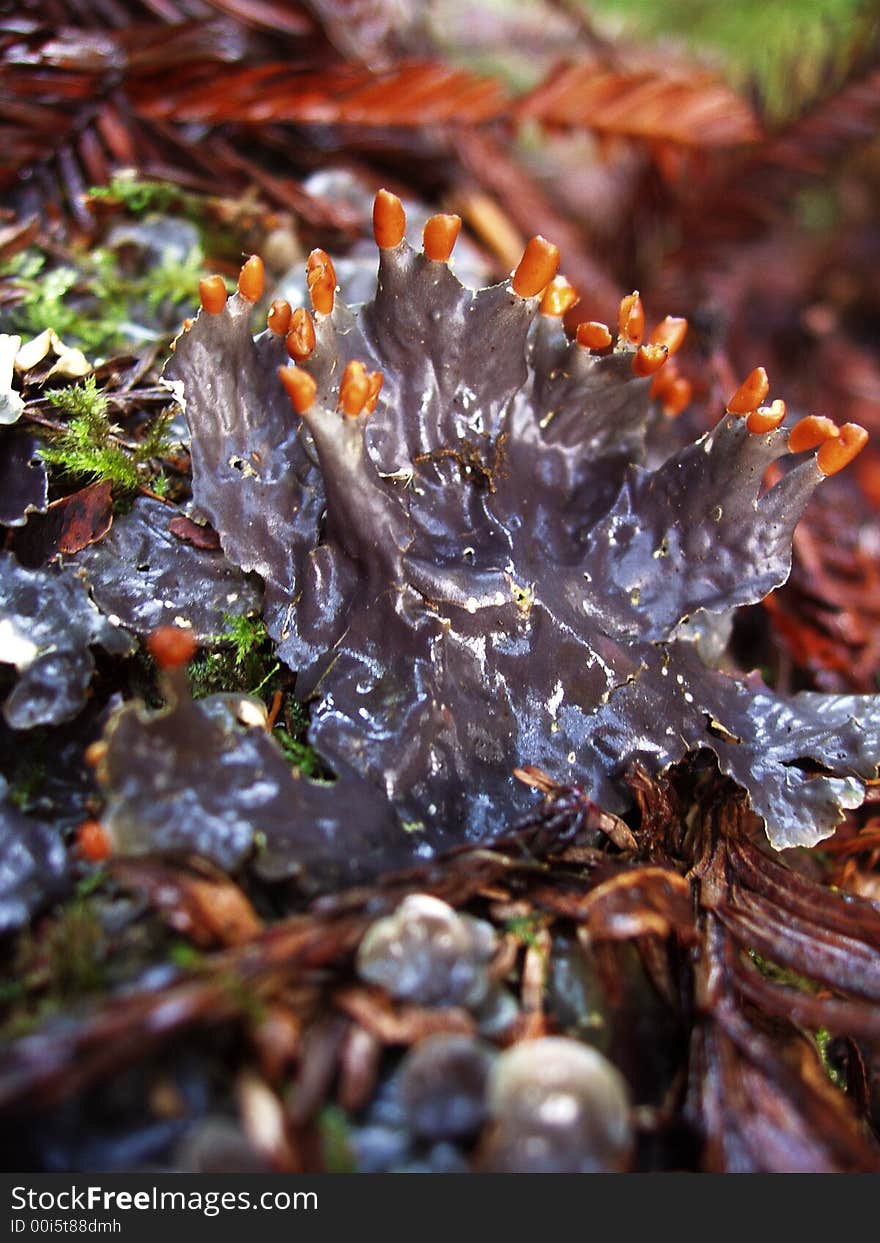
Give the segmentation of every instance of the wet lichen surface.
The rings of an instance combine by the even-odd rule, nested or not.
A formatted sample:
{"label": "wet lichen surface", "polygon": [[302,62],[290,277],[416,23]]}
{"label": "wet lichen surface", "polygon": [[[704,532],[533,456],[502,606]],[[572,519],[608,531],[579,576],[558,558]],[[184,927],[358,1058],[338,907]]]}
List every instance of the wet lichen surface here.
{"label": "wet lichen surface", "polygon": [[[721,769],[746,788],[774,846],[811,845],[831,833],[846,808],[859,804],[880,752],[880,701],[867,696],[775,696],[768,688],[706,667],[682,626],[688,619],[758,601],[788,576],[793,530],[817,483],[854,453],[860,429],[782,428],[783,403],[766,407],[767,379],[756,370],[717,426],[692,446],[646,462],[646,436],[659,416],[649,390],[684,333],[680,321],[666,320],[646,343],[639,299],[624,299],[616,348],[604,326],[591,325],[598,349],[567,340],[558,313],[567,291],[558,281],[540,301],[556,270],[556,249],[536,238],[510,282],[475,292],[459,284],[433,239],[449,217],[426,227],[426,254],[405,242],[400,204],[384,191],[377,200],[378,288],[372,302],[350,309],[337,297],[332,264],[322,251],[309,258],[313,312],[284,313],[284,330],[250,336],[252,259],[234,298],[210,300],[181,338],[165,374],[181,395],[191,433],[194,503],[216,528],[228,559],[265,581],[265,619],[280,658],[297,672],[297,694],[313,703],[309,741],[333,770],[363,779],[365,797],[381,794],[371,832],[370,870],[499,833],[533,800],[513,772],[534,765],[562,785],[579,785],[610,812],[626,807],[620,776],[636,761],[654,774],[702,747],[714,751]],[[291,831],[266,819],[268,852]],[[785,468],[773,488],[762,485],[769,467]],[[356,818],[338,804],[339,825]]]}
{"label": "wet lichen surface", "polygon": [[[202,281],[202,308],[176,339],[163,381],[184,412],[191,469],[176,501],[153,490],[159,433],[130,446],[100,408],[116,457],[87,537],[42,530],[58,551],[30,568],[16,558],[39,545],[12,538],[0,561],[4,739],[36,750],[37,731],[83,721],[79,781],[61,764],[43,792],[10,761],[0,782],[0,931],[24,928],[9,1034],[18,1037],[0,1087],[4,1105],[53,1104],[79,1059],[100,1120],[101,1042],[161,1046],[209,1017],[241,1026],[259,1064],[235,1080],[243,1117],[274,1106],[264,1095],[298,1067],[285,1119],[308,1151],[248,1145],[223,1114],[224,1091],[188,1045],[158,1072],[176,1100],[158,1147],[188,1137],[184,1166],[585,1172],[687,1166],[710,1123],[713,1087],[759,1042],[712,992],[720,978],[778,1018],[796,999],[809,1032],[832,1022],[802,981],[813,978],[865,1001],[880,989],[880,934],[868,903],[820,920],[822,889],[799,876],[789,889],[773,851],[822,842],[863,799],[880,759],[880,695],[779,694],[724,656],[731,613],[759,601],[788,578],[794,530],[816,487],[859,453],[863,430],[816,417],[792,421],[757,367],[710,432],[676,449],[670,419],[686,399],[674,360],[687,324],[669,317],[647,334],[639,295],[623,299],[618,325],[584,324],[571,341],[561,321],[573,298],[552,245],[536,237],[508,281],[467,289],[449,267],[458,218],[431,217],[419,251],[406,242],[401,202],[382,190],[373,211],[379,270],[373,299],[347,307],[328,255],[314,250],[306,267],[311,310],[273,302],[266,330],[253,335],[254,306],[263,296],[263,262],[248,259],[231,298],[219,277]],[[48,510],[45,468],[29,429],[10,428],[10,531]],[[27,1149],[55,1167],[148,1160],[153,1139],[133,1129],[115,1153],[111,1131],[99,1120],[82,1158],[66,1139],[53,1157],[29,1122]],[[797,1158],[803,1168],[869,1168],[869,1158],[833,1106],[827,1136]],[[728,1168],[761,1168],[738,1115],[732,1123]],[[146,692],[123,703],[106,671],[125,665]],[[736,962],[736,945],[788,972],[783,982]],[[769,1053],[747,1089],[759,1098],[777,1066]],[[676,767],[685,761],[692,801],[678,805]],[[341,1113],[321,1104],[337,1067]],[[833,955],[830,937],[845,937],[857,966]],[[877,1021],[850,1010],[845,1021],[873,1036]],[[821,1090],[807,1102],[814,1129],[825,1105]],[[776,1134],[781,1169],[798,1144]],[[28,408],[10,387],[8,423]],[[786,922],[804,935],[797,951],[784,942]],[[109,946],[119,929],[131,963]],[[69,1030],[58,999],[75,1003]]]}

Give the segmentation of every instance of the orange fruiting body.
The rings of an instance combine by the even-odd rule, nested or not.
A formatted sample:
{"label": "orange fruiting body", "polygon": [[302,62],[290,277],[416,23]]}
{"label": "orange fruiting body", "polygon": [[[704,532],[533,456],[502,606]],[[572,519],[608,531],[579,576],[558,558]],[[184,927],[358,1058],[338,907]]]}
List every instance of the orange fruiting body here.
{"label": "orange fruiting body", "polygon": [[309,357],[315,348],[316,338],[314,323],[310,314],[305,308],[297,308],[291,314],[289,330],[285,343],[288,354],[297,362],[303,362]]}
{"label": "orange fruiting body", "polygon": [[542,300],[540,309],[542,314],[551,317],[561,317],[579,301],[578,294],[564,276],[558,275],[547,285]]}
{"label": "orange fruiting body", "polygon": [[576,331],[576,340],[579,345],[590,350],[604,350],[612,345],[612,335],[609,328],[606,324],[596,321],[588,321],[578,324]]}
{"label": "orange fruiting body", "polygon": [[370,395],[371,387],[370,378],[363,363],[359,361],[352,360],[345,367],[340,385],[339,398],[339,406],[345,415],[355,417],[362,412]]}
{"label": "orange fruiting body", "polygon": [[316,249],[309,254],[306,267],[307,282],[313,309],[320,314],[328,315],[333,311],[337,281],[334,267],[330,258],[324,250]]}
{"label": "orange fruiting body", "polygon": [[753,434],[763,434],[774,430],[780,426],[786,417],[786,403],[780,399],[775,399],[770,406],[762,406],[749,414],[746,422],[747,430]]}
{"label": "orange fruiting body", "polygon": [[276,299],[272,303],[267,316],[267,327],[276,335],[284,337],[289,330],[292,312],[290,305],[286,300]]}
{"label": "orange fruiting body", "polygon": [[369,386],[368,395],[364,407],[364,411],[369,414],[375,410],[380,392],[384,382],[384,374],[380,371],[374,371],[368,376]]}
{"label": "orange fruiting body", "polygon": [[313,406],[318,388],[312,376],[302,369],[287,367],[279,367],[278,373],[294,409],[300,415],[305,413]]}
{"label": "orange fruiting body", "polygon": [[654,328],[649,337],[649,345],[665,345],[670,356],[674,355],[681,347],[685,339],[688,328],[688,322],[686,318],[667,316]]}
{"label": "orange fruiting body", "polygon": [[753,370],[736,391],[728,403],[726,408],[729,413],[737,415],[746,415],[758,409],[764,402],[769,392],[769,381],[766,371],[763,367],[758,367]]}
{"label": "orange fruiting body", "polygon": [[668,350],[665,345],[657,344],[640,345],[633,357],[632,370],[637,377],[645,377],[653,375],[661,369],[668,358]]}
{"label": "orange fruiting body", "polygon": [[840,429],[829,417],[812,415],[801,419],[791,430],[788,440],[788,447],[791,452],[796,453],[807,451],[817,447],[827,441],[835,439],[839,435]]}
{"label": "orange fruiting body", "polygon": [[169,670],[184,666],[190,661],[197,651],[198,644],[190,632],[173,625],[163,625],[154,629],[147,640],[148,650],[161,670]]}
{"label": "orange fruiting body", "polygon": [[868,432],[860,425],[853,423],[847,423],[842,426],[838,437],[823,443],[819,449],[816,461],[819,469],[826,476],[833,475],[849,464],[861,451],[869,439]]}
{"label": "orange fruiting body", "polygon": [[256,303],[262,297],[265,286],[265,271],[262,258],[258,255],[251,255],[241,268],[238,280],[238,290],[241,296],[252,303]]}
{"label": "orange fruiting body", "polygon": [[425,256],[432,261],[444,262],[450,258],[461,229],[461,219],[458,215],[448,214],[433,215],[426,223],[423,232],[423,244]]}
{"label": "orange fruiting body", "polygon": [[620,338],[626,343],[637,346],[641,343],[643,337],[645,325],[645,314],[639,291],[635,291],[621,300],[618,315],[618,323]]}
{"label": "orange fruiting body", "polygon": [[199,280],[199,295],[202,308],[209,314],[218,314],[223,310],[226,304],[228,295],[225,283],[222,277],[218,275],[212,275]]}
{"label": "orange fruiting body", "polygon": [[556,275],[560,257],[558,248],[538,234],[529,240],[519,263],[512,277],[512,288],[515,293],[525,299],[538,296]]}
{"label": "orange fruiting body", "polygon": [[76,832],[76,848],[81,857],[91,862],[97,863],[106,860],[112,852],[111,842],[109,836],[101,823],[96,820],[90,820],[81,824]]}
{"label": "orange fruiting body", "polygon": [[406,219],[404,208],[398,196],[384,189],[380,189],[375,198],[373,210],[373,230],[376,243],[380,249],[393,249],[402,241],[405,233]]}

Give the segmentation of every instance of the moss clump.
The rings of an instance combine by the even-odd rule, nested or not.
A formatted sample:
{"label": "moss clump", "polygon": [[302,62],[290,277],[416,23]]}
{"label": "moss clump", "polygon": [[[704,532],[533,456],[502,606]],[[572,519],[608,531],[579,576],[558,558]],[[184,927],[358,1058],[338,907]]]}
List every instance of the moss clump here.
{"label": "moss clump", "polygon": [[124,208],[130,215],[139,216],[152,212],[165,213],[176,210],[193,211],[197,203],[196,199],[171,184],[140,178],[134,170],[120,170],[114,173],[108,186],[93,186],[88,193],[88,200]]}
{"label": "moss clump", "polygon": [[133,492],[143,484],[151,483],[153,491],[161,490],[163,482],[151,464],[170,449],[167,431],[169,416],[163,413],[151,421],[142,437],[135,445],[121,441],[121,429],[110,421],[108,396],[100,389],[91,375],[81,384],[47,393],[53,407],[67,418],[66,428],[40,449],[43,459],[64,474],[84,478],[91,482],[109,482],[121,492]]}
{"label": "moss clump", "polygon": [[202,653],[189,667],[188,672],[191,691],[195,699],[221,692],[238,692],[268,697],[276,690],[284,675],[280,664],[275,657],[274,647],[261,618],[252,618],[242,615],[224,614],[225,629],[207,641],[219,649]]}
{"label": "moss clump", "polygon": [[170,254],[141,274],[125,271],[117,253],[101,246],[89,252],[72,251],[68,261],[56,264],[34,247],[14,257],[4,268],[4,274],[12,279],[19,298],[7,311],[8,330],[24,337],[34,336],[51,327],[66,343],[80,347],[92,356],[107,358],[145,340],[170,337],[188,307],[197,299],[199,278],[203,275],[203,255],[200,246],[195,246],[183,260]]}
{"label": "moss clump", "polygon": [[273,732],[273,737],[280,747],[291,766],[308,778],[319,780],[327,780],[330,776],[327,767],[307,740],[307,734],[309,722],[308,709],[304,704],[288,696],[286,702],[284,717],[284,724],[276,726]]}
{"label": "moss clump", "polygon": [[100,871],[84,881],[73,898],[55,911],[36,931],[32,929],[23,934],[18,944],[13,973],[10,978],[0,981],[0,1005],[5,1004],[8,1009],[0,1030],[7,1038],[15,1038],[35,1029],[79,999],[103,991],[108,981],[109,942],[94,900],[95,891],[105,879]]}

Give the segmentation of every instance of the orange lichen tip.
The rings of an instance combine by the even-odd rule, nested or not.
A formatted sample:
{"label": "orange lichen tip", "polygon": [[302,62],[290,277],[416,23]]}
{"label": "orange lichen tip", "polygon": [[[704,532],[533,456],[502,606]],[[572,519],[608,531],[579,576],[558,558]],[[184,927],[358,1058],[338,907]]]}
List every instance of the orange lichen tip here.
{"label": "orange lichen tip", "polygon": [[263,261],[258,255],[251,255],[241,268],[238,280],[238,290],[241,296],[252,303],[259,301],[263,294],[265,285],[265,271]]}
{"label": "orange lichen tip", "polygon": [[90,820],[81,824],[76,832],[76,848],[81,857],[91,862],[101,862],[107,859],[112,851],[111,840],[103,825],[98,820]]}
{"label": "orange lichen tip", "polygon": [[373,210],[373,230],[376,243],[380,249],[391,249],[399,245],[404,236],[406,223],[405,212],[401,201],[398,196],[384,189],[380,189],[375,198]]}
{"label": "orange lichen tip", "polygon": [[173,625],[163,625],[154,629],[147,640],[148,650],[160,669],[167,670],[175,669],[186,665],[196,653],[198,644],[190,632]]}
{"label": "orange lichen tip", "polygon": [[786,406],[784,401],[776,398],[770,406],[762,406],[748,415],[746,424],[748,432],[755,434],[763,434],[774,430],[780,426],[786,417]]}
{"label": "orange lichen tip", "polygon": [[368,376],[369,386],[369,390],[366,402],[364,406],[364,412],[370,414],[375,410],[384,380],[384,374],[379,371],[374,371]]}
{"label": "orange lichen tip", "polygon": [[315,348],[316,338],[314,323],[310,314],[305,308],[298,308],[291,313],[288,334],[285,342],[288,354],[297,362],[303,362],[309,357]]}
{"label": "orange lichen tip", "polygon": [[788,448],[793,453],[799,453],[813,449],[827,441],[835,440],[840,433],[840,429],[830,418],[823,416],[807,416],[799,421],[791,430],[788,441]]}
{"label": "orange lichen tip", "polygon": [[286,335],[289,330],[292,312],[290,305],[286,300],[276,299],[272,303],[267,316],[267,326],[274,334],[282,337]]}
{"label": "orange lichen tip", "polygon": [[425,256],[431,261],[444,262],[450,258],[461,229],[461,219],[458,215],[448,214],[439,214],[428,218],[423,231],[423,244]]}
{"label": "orange lichen tip", "polygon": [[632,368],[634,374],[638,377],[645,377],[653,375],[662,368],[668,357],[668,350],[666,346],[661,344],[650,344],[640,346],[633,357]]}
{"label": "orange lichen tip", "polygon": [[764,402],[769,392],[769,380],[764,367],[758,367],[753,370],[736,391],[727,405],[727,411],[732,414],[739,415],[746,415],[758,409]]}
{"label": "orange lichen tip", "polygon": [[693,391],[691,382],[686,377],[677,377],[664,394],[661,403],[664,415],[670,418],[678,417],[687,407],[691,402]]}
{"label": "orange lichen tip", "polygon": [[202,308],[209,314],[218,314],[223,310],[226,304],[228,295],[224,279],[219,275],[212,275],[199,280],[199,295]]}
{"label": "orange lichen tip", "polygon": [[558,268],[560,257],[558,248],[539,235],[529,239],[519,264],[512,276],[512,289],[516,294],[525,299],[534,297],[541,293],[554,277]]}
{"label": "orange lichen tip", "polygon": [[294,409],[298,414],[303,415],[311,408],[315,401],[317,386],[313,377],[303,370],[284,366],[278,369],[278,373]]}
{"label": "orange lichen tip", "polygon": [[345,415],[355,417],[362,413],[370,397],[371,389],[371,377],[367,374],[365,366],[362,362],[352,360],[346,365],[341,379],[338,405]]}
{"label": "orange lichen tip", "polygon": [[337,280],[332,261],[325,251],[316,248],[309,254],[306,271],[308,288],[313,308],[318,313],[329,315],[333,310]]}
{"label": "orange lichen tip", "polygon": [[631,345],[637,346],[641,343],[645,326],[645,314],[639,291],[635,291],[621,300],[618,315],[618,326],[621,340]]}
{"label": "orange lichen tip", "polygon": [[689,380],[677,373],[675,359],[655,374],[649,393],[653,399],[659,402],[666,417],[674,418],[681,414],[691,401],[692,393],[692,386]]}
{"label": "orange lichen tip", "polygon": [[835,474],[849,464],[861,451],[869,439],[868,432],[858,424],[846,423],[840,429],[838,437],[825,441],[819,449],[816,460],[817,465],[821,472],[827,476]]}
{"label": "orange lichen tip", "polygon": [[540,310],[543,315],[551,317],[561,317],[579,301],[578,294],[564,276],[558,275],[547,285],[542,300]]}
{"label": "orange lichen tip", "polygon": [[688,321],[684,318],[667,316],[654,328],[649,337],[649,345],[665,345],[670,356],[674,354],[681,348],[688,330]]}
{"label": "orange lichen tip", "polygon": [[607,325],[596,321],[589,321],[578,324],[576,331],[576,339],[578,344],[589,350],[600,350],[608,348],[612,342],[612,335]]}

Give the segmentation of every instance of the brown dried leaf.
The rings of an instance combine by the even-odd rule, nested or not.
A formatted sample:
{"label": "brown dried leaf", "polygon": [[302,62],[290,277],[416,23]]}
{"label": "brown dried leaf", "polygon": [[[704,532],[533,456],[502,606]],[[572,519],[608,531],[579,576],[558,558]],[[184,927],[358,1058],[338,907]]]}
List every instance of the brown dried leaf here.
{"label": "brown dried leaf", "polygon": [[396,1006],[382,990],[353,986],[336,992],[333,999],[336,1007],[348,1015],[384,1044],[412,1045],[436,1033],[450,1033],[472,1035],[476,1033],[476,1023],[468,1012],[458,1007],[431,1009],[409,1004]]}
{"label": "brown dried leaf", "polygon": [[219,535],[210,525],[197,523],[185,516],[179,516],[172,519],[168,525],[169,531],[178,539],[199,549],[216,551],[220,549],[220,540]]}
{"label": "brown dried leaf", "polygon": [[191,862],[186,869],[151,858],[133,858],[115,860],[111,866],[114,876],[124,886],[142,891],[168,925],[201,947],[242,945],[259,936],[263,930],[263,923],[240,888],[223,873],[202,860]]}
{"label": "brown dried leaf", "polygon": [[183,72],[160,92],[150,83],[135,84],[131,94],[139,114],[150,119],[215,124],[233,121],[239,124],[277,122],[405,128],[444,124],[474,124],[497,118],[506,107],[507,95],[498,82],[431,61],[404,61],[378,74],[349,65],[332,66],[320,73],[292,73],[289,63],[271,62],[225,74],[221,80],[187,82]]}
{"label": "brown dried leaf", "polygon": [[674,936],[682,943],[691,944],[696,938],[689,882],[671,869],[649,866],[631,868],[620,872],[583,894],[571,894],[544,886],[532,892],[535,903],[588,925],[591,938],[597,942],[627,940],[643,936],[667,937]]}
{"label": "brown dried leaf", "polygon": [[514,114],[518,119],[537,120],[549,125],[589,128],[600,132],[701,147],[722,147],[756,142],[761,136],[757,118],[748,103],[710,73],[699,72],[672,75],[654,70],[618,71],[590,62],[557,65],[540,85],[515,103]]}
{"label": "brown dried leaf", "polygon": [[50,504],[45,514],[32,516],[16,538],[16,551],[27,565],[43,564],[58,554],[73,554],[103,538],[111,528],[113,520],[112,499],[112,482],[106,481],[92,484]]}

